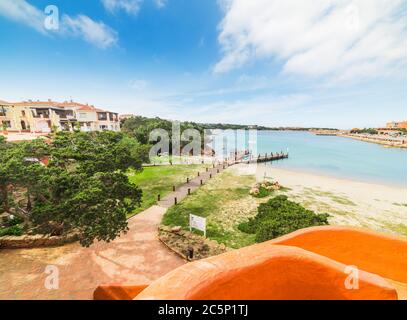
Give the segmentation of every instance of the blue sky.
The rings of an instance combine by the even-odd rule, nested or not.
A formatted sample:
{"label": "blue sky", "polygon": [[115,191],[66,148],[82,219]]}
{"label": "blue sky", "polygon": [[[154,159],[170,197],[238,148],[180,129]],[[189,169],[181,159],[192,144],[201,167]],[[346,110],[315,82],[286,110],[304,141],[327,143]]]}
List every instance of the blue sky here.
{"label": "blue sky", "polygon": [[[309,126],[349,128],[356,127],[381,126],[392,120],[407,120],[407,27],[406,0],[316,0],[312,1],[278,0],[99,0],[74,1],[50,0],[0,0],[0,100],[12,101],[32,99],[76,100],[123,113],[130,113],[181,120],[269,125],[274,126]],[[44,10],[49,4],[58,7],[59,25],[57,31],[44,27],[46,16]]]}

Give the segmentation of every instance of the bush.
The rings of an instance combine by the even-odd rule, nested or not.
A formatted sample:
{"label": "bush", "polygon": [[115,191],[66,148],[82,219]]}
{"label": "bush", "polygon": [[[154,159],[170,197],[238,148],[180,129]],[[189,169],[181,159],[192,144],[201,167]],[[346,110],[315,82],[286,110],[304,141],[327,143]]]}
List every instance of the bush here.
{"label": "bush", "polygon": [[23,230],[20,226],[16,225],[6,228],[4,228],[0,229],[0,237],[5,236],[20,236],[23,234]]}
{"label": "bush", "polygon": [[257,198],[264,198],[268,196],[269,196],[270,192],[268,189],[262,186],[260,186],[259,191],[259,193],[254,195],[253,196]]}
{"label": "bush", "polygon": [[7,227],[10,227],[18,225],[24,222],[24,220],[22,218],[18,217],[14,217],[13,219],[9,218],[7,220],[5,223],[6,228]]}
{"label": "bush", "polygon": [[258,209],[258,213],[256,217],[250,219],[246,222],[240,224],[238,228],[243,232],[251,234],[256,234],[256,242],[262,242],[273,239],[300,229],[314,226],[327,225],[329,214],[317,214],[310,210],[308,210],[296,203],[288,200],[287,196],[278,196],[265,203],[259,205]]}

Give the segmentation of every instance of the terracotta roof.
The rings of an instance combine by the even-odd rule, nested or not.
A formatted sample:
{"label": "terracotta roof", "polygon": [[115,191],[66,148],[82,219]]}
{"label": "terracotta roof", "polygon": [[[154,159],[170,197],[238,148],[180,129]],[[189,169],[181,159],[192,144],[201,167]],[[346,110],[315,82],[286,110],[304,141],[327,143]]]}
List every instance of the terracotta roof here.
{"label": "terracotta roof", "polygon": [[11,103],[1,100],[0,99],[0,104],[9,104]]}
{"label": "terracotta roof", "polygon": [[82,106],[78,106],[78,110],[85,111],[96,111],[96,110],[93,106],[85,105],[80,105]]}
{"label": "terracotta roof", "polygon": [[31,100],[18,102],[10,103],[0,100],[0,103],[9,104],[17,106],[49,106],[60,107],[64,108],[67,107],[76,108],[81,111],[85,111],[106,112],[110,112],[110,111],[103,110],[95,107],[95,106],[87,104],[80,103],[72,100],[71,101],[57,102],[50,99],[47,101],[33,101]]}
{"label": "terracotta roof", "polygon": [[94,107],[94,105],[84,104],[73,101],[67,102],[66,101],[64,102],[59,104],[59,106],[66,107],[76,107],[79,109],[77,110],[86,111],[90,111],[103,112],[105,111]]}
{"label": "terracotta roof", "polygon": [[59,104],[60,103],[50,100],[46,101],[42,101],[36,100],[38,101],[33,101],[27,100],[29,101],[16,102],[10,103],[16,106],[54,106],[58,106]]}

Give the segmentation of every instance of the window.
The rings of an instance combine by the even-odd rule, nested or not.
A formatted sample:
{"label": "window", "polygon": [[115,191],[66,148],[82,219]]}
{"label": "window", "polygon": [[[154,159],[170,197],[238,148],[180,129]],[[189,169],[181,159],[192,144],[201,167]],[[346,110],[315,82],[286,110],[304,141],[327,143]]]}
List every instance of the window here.
{"label": "window", "polygon": [[1,106],[0,109],[0,116],[6,116],[7,111],[8,111],[6,107]]}
{"label": "window", "polygon": [[3,126],[3,127],[7,128],[11,128],[11,122],[9,121],[4,121],[2,122]]}
{"label": "window", "polygon": [[98,118],[98,120],[104,121],[108,120],[108,118],[107,113],[98,112],[97,114]]}
{"label": "window", "polygon": [[21,110],[22,117],[25,117],[26,116],[26,112],[23,110],[22,112]]}

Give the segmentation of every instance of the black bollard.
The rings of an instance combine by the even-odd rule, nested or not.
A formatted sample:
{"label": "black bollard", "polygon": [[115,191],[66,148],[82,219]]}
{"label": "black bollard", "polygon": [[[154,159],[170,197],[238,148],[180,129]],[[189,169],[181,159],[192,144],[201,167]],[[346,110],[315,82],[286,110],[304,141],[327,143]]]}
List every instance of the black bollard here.
{"label": "black bollard", "polygon": [[192,260],[194,255],[194,251],[193,247],[188,247],[188,260]]}

